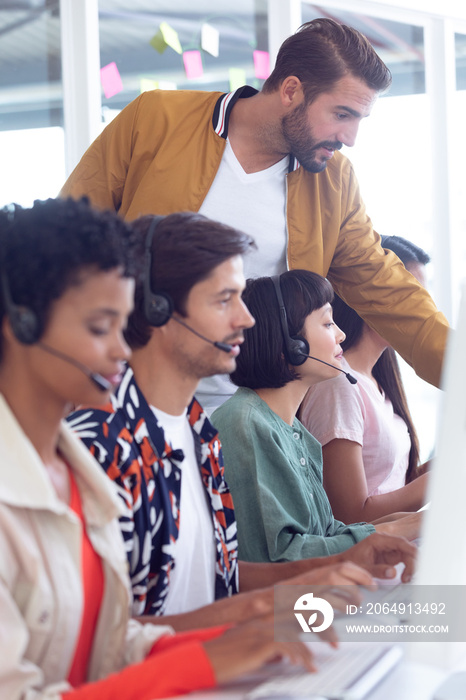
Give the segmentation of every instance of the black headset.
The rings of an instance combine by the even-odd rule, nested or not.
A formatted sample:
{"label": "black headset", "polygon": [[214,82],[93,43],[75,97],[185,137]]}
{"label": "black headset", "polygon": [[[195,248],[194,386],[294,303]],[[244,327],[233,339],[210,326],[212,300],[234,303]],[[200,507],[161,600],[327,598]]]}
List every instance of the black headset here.
{"label": "black headset", "polygon": [[271,277],[274,287],[278,303],[281,328],[284,344],[284,355],[288,363],[294,366],[300,366],[307,360],[310,353],[310,349],[308,341],[302,336],[291,336],[288,327],[287,314],[281,289],[280,280],[280,275]]}
{"label": "black headset", "polygon": [[41,324],[38,316],[31,308],[14,303],[11,294],[6,276],[6,272],[2,271],[1,279],[2,283],[2,289],[5,312],[9,319],[12,330],[16,338],[20,343],[28,345],[36,343],[39,339],[41,335]]}
{"label": "black headset", "polygon": [[145,247],[144,264],[143,290],[144,300],[144,314],[147,322],[154,327],[159,327],[164,325],[169,321],[172,316],[174,308],[173,300],[169,294],[162,291],[154,292],[151,287],[152,259],[152,243],[155,231],[158,225],[165,217],[156,215],[153,219],[146,237]]}
{"label": "black headset", "polygon": [[[3,298],[4,310],[9,319],[11,328],[17,340],[21,343],[27,345],[31,345],[37,342],[42,334],[42,324],[36,312],[27,306],[16,304],[13,300],[7,277],[6,253],[3,251],[2,259],[1,280],[1,286]],[[12,205],[7,212],[8,221],[11,226],[13,225],[16,209],[16,205]]]}

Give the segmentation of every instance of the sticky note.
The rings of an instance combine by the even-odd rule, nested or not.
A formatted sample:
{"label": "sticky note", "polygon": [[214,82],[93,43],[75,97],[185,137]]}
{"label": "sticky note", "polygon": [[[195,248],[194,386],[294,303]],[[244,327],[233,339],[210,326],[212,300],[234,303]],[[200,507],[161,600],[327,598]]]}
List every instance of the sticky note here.
{"label": "sticky note", "polygon": [[162,22],[159,27],[159,30],[155,36],[151,39],[150,43],[159,53],[163,53],[168,45],[179,54],[182,54],[182,49],[177,32],[166,22]]}
{"label": "sticky note", "polygon": [[178,34],[167,22],[161,22],[160,29],[162,32],[163,37],[167,45],[179,54],[182,55],[182,48],[181,44],[179,40]]}
{"label": "sticky note", "polygon": [[100,73],[101,84],[106,98],[110,98],[123,90],[123,85],[117,66],[115,62],[112,62],[101,68]]}
{"label": "sticky note", "polygon": [[161,54],[165,51],[168,45],[165,41],[162,33],[159,28],[159,30],[152,38],[149,43],[155,49]]}
{"label": "sticky note", "polygon": [[231,67],[229,70],[229,79],[230,91],[233,91],[240,87],[244,86],[246,83],[246,73],[244,69]]}
{"label": "sticky note", "polygon": [[146,91],[149,91],[157,89],[164,90],[177,90],[177,85],[175,82],[163,80],[155,80],[143,77],[140,80],[140,94]]}
{"label": "sticky note", "polygon": [[157,87],[162,90],[177,90],[177,85],[175,82],[171,81],[164,80],[160,80]]}
{"label": "sticky note", "polygon": [[159,82],[157,81],[146,78],[141,78],[140,81],[140,93],[141,93],[159,88]]}
{"label": "sticky note", "polygon": [[215,28],[207,23],[203,23],[201,30],[201,45],[202,49],[210,54],[215,57],[219,57],[219,31]]}
{"label": "sticky note", "polygon": [[255,77],[261,79],[265,79],[269,77],[270,73],[270,61],[269,52],[266,51],[254,50],[253,55],[255,73]]}
{"label": "sticky note", "polygon": [[196,50],[192,50],[183,52],[183,60],[186,74],[189,79],[201,77],[203,74],[203,69],[201,56],[200,51]]}

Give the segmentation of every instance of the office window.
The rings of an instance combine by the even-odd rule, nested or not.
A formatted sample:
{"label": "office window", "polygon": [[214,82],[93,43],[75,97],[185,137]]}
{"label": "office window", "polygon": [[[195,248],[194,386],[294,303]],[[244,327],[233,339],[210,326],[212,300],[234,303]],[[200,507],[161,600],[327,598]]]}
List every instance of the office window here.
{"label": "office window", "polygon": [[233,3],[229,0],[203,0],[197,3],[186,0],[175,3],[164,0],[99,0],[99,27],[101,51],[101,67],[112,66],[118,92],[108,97],[103,97],[104,115],[106,119],[122,108],[144,90],[158,87],[172,89],[216,90],[227,91],[241,84],[247,83],[259,88],[263,82],[260,62],[267,60],[267,0],[240,0]]}
{"label": "office window", "polygon": [[466,90],[466,34],[455,34],[455,46],[456,68],[456,72],[457,90]]}
{"label": "office window", "polygon": [[64,179],[63,107],[62,102],[59,0],[14,0],[0,4],[0,149],[2,166],[0,172],[0,205],[13,201],[26,205],[30,204],[36,198],[44,198],[55,195]]}
{"label": "office window", "polygon": [[424,47],[424,40],[422,27],[340,10],[333,10],[329,7],[323,8],[318,5],[303,1],[302,8],[303,23],[318,17],[327,17],[355,28],[367,37],[375,49],[392,73],[393,81],[389,94],[391,96],[419,94],[425,92]]}
{"label": "office window", "polygon": [[343,150],[355,166],[363,197],[376,229],[382,234],[396,234],[406,237],[432,252],[431,211],[429,205],[431,188],[429,143],[431,138],[430,127],[425,116],[428,112],[425,90],[424,51],[423,28],[342,11],[319,8],[311,4],[303,3],[303,22],[322,16],[327,16],[358,29],[369,39],[379,55],[392,72],[393,82],[387,94],[378,99],[370,117],[361,123],[357,142],[354,148]]}
{"label": "office window", "polygon": [[452,262],[452,275],[458,289],[462,283],[466,284],[466,213],[464,205],[465,184],[464,177],[464,165],[466,158],[466,146],[464,136],[464,112],[466,108],[466,34],[455,34],[456,84],[457,89],[454,100],[452,132],[451,136],[452,144],[452,176],[450,180],[450,188],[452,208],[452,246],[454,251]]}

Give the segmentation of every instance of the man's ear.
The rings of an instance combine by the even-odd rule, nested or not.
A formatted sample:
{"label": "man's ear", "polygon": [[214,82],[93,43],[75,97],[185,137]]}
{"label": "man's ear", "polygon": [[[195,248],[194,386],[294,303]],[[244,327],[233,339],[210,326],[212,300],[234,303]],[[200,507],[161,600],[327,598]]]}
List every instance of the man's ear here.
{"label": "man's ear", "polygon": [[301,103],[304,99],[304,93],[302,84],[299,78],[295,76],[289,76],[284,79],[279,88],[281,101],[284,107],[294,107]]}

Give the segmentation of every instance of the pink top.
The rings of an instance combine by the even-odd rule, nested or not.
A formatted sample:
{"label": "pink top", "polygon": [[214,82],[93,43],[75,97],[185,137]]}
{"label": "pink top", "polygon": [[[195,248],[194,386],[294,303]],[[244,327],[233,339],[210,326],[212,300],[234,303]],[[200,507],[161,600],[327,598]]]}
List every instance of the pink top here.
{"label": "pink top", "polygon": [[351,385],[344,375],[318,383],[310,389],[302,405],[301,420],[314,437],[323,445],[335,439],[344,439],[355,442],[361,445],[368,492],[369,496],[390,492],[404,486],[411,444],[407,427],[402,418],[394,414],[392,403],[381,393],[370,379],[351,369],[347,362],[343,359],[342,366],[359,380],[356,385]]}

